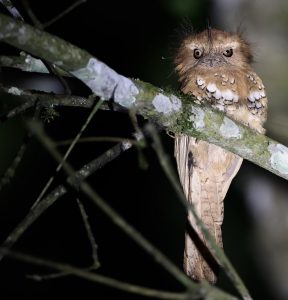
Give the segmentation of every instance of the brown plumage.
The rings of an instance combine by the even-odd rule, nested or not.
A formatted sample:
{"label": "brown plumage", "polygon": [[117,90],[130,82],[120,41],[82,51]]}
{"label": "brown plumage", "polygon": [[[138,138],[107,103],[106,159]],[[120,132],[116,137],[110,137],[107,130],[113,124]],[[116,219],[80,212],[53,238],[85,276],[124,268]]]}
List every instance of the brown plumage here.
{"label": "brown plumage", "polygon": [[[266,119],[267,111],[267,99],[262,81],[251,68],[252,54],[249,46],[245,40],[237,34],[225,32],[215,29],[209,29],[199,33],[188,36],[182,41],[175,58],[176,69],[181,83],[181,90],[186,94],[193,95],[198,103],[207,102],[213,107],[225,112],[229,116],[261,133],[265,132],[263,125]],[[233,178],[237,174],[242,162],[242,158],[215,145],[183,135],[176,135],[175,140],[175,153],[179,175],[187,200],[192,202],[195,206],[198,214],[214,237],[217,243],[222,247],[222,241],[221,226],[223,221],[224,211],[223,201]],[[196,280],[206,279],[211,282],[215,282],[217,278],[217,272],[210,254],[206,247],[206,242],[196,225],[193,216],[189,213],[188,222],[199,236],[200,240],[195,239],[192,231],[187,229],[185,238],[184,269],[188,276]]]}

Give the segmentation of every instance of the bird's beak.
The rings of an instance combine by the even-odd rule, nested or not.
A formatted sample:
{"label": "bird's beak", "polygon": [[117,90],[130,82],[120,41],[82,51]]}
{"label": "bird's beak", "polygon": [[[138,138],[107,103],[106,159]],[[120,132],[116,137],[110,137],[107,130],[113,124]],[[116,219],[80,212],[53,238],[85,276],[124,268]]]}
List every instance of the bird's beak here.
{"label": "bird's beak", "polygon": [[199,64],[203,65],[207,67],[211,67],[211,68],[219,66],[227,63],[225,59],[222,54],[219,54],[211,53],[204,56],[204,57],[199,60]]}

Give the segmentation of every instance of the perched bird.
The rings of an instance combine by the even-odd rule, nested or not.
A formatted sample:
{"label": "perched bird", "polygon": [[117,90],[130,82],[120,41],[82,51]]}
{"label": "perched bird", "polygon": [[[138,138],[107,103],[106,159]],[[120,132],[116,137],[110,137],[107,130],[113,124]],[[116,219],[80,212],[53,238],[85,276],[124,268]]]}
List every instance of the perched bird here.
{"label": "perched bird", "polygon": [[[266,120],[267,110],[267,99],[264,87],[261,80],[251,67],[253,57],[249,45],[239,34],[209,28],[203,32],[189,34],[181,42],[174,60],[180,83],[182,92],[193,96],[197,103],[209,105],[224,112],[230,117],[250,127],[261,134],[265,132],[263,125]],[[242,162],[242,158],[215,145],[184,135],[175,135],[175,154],[179,175],[187,201],[193,203],[199,216],[215,239],[222,248],[222,241],[221,226],[223,221],[224,211],[223,201],[233,178],[237,174]],[[186,230],[185,236],[184,267],[186,274],[195,280],[206,279],[213,284],[217,279],[217,272],[205,240],[195,222],[190,212],[188,218],[188,225],[191,230]]]}

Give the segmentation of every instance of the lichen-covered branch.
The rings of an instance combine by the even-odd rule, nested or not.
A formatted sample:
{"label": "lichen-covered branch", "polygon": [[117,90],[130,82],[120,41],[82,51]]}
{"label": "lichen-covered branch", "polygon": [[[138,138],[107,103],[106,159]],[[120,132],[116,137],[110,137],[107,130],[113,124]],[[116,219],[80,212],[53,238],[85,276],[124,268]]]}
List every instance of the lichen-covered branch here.
{"label": "lichen-covered branch", "polygon": [[[19,69],[26,72],[46,73],[48,74],[49,72],[44,63],[39,59],[34,58],[30,56],[30,55],[23,52],[21,52],[19,56],[6,56],[4,55],[0,56],[0,66],[2,67],[6,67]],[[55,67],[55,69],[59,75],[64,76],[72,76],[58,67]]]}
{"label": "lichen-covered branch", "polygon": [[113,98],[115,102],[126,108],[133,108],[145,117],[155,120],[170,131],[194,136],[220,146],[270,171],[283,178],[288,179],[288,148],[265,136],[256,133],[250,129],[230,119],[222,113],[211,109],[211,107],[201,107],[193,103],[192,99],[187,100],[182,97],[173,95],[142,81],[129,79],[119,74],[87,52],[59,38],[46,33],[4,15],[0,13],[0,33],[2,41],[42,58],[70,73],[82,81],[97,95],[105,100]]}

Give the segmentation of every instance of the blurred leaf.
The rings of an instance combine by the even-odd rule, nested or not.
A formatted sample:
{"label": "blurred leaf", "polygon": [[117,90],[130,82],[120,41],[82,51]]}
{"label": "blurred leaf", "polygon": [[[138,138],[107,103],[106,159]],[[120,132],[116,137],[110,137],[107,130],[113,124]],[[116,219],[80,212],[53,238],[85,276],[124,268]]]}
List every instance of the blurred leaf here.
{"label": "blurred leaf", "polygon": [[180,17],[187,17],[196,18],[199,14],[203,15],[203,12],[207,11],[207,5],[211,1],[205,0],[200,1],[194,0],[164,0],[165,6],[174,14]]}

